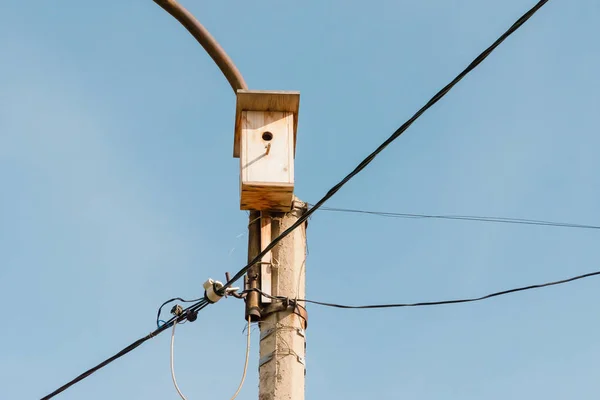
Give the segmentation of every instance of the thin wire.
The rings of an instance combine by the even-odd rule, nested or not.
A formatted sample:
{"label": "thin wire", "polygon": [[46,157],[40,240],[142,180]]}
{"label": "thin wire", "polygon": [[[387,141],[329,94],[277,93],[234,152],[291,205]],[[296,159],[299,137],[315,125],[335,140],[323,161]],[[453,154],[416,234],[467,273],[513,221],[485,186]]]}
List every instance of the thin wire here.
{"label": "thin wire", "polygon": [[427,302],[396,304],[367,305],[359,306],[342,305],[338,304],[322,302],[310,300],[297,300],[307,303],[331,307],[346,309],[363,309],[386,308],[411,307],[430,306],[464,303],[480,301],[508,294],[535,289],[558,285],[564,284],[578,280],[600,275],[600,271],[599,271],[589,273],[561,280],[511,289],[493,293],[479,297],[462,299]]}
{"label": "thin wire", "polygon": [[360,306],[338,304],[305,299],[300,299],[296,300],[287,298],[283,296],[274,296],[266,294],[259,289],[249,289],[243,292],[256,291],[265,296],[275,300],[282,301],[301,302],[314,304],[324,306],[345,309],[367,309],[390,308],[432,306],[464,303],[475,302],[513,293],[563,284],[583,279],[600,275],[600,271],[592,272],[561,280],[510,289],[485,295],[480,297],[451,300],[446,300],[429,302],[407,303],[378,304],[372,305],[358,305]]}
{"label": "thin wire", "polygon": [[205,50],[217,65],[225,76],[235,93],[240,89],[247,89],[247,85],[243,77],[231,59],[215,39],[201,23],[186,9],[175,0],[155,0],[153,1],[180,22]]}
{"label": "thin wire", "polygon": [[190,306],[186,309],[184,311],[190,310],[191,311],[199,311],[204,308],[210,304],[207,300],[203,299],[197,303]]}
{"label": "thin wire", "polygon": [[393,218],[399,218],[418,219],[422,218],[431,219],[458,220],[484,222],[497,223],[516,224],[533,225],[557,227],[588,229],[592,229],[599,230],[600,226],[592,225],[570,223],[541,220],[513,218],[463,215],[437,215],[419,214],[407,213],[385,212],[338,208],[325,207],[321,207],[320,211],[352,213],[372,215]]}
{"label": "thin wire", "polygon": [[[59,394],[75,384],[91,375],[95,372],[128,353],[135,349],[149,339],[153,338],[167,329],[175,322],[176,317],[174,317],[149,334],[131,344],[113,356],[86,371],[67,383],[48,395],[42,398],[41,400],[47,400]],[[184,313],[189,310],[194,311],[199,311],[206,307],[209,303],[204,300],[199,302],[184,309]]]}
{"label": "thin wire", "polygon": [[230,400],[235,400],[242,388],[246,377],[247,370],[249,359],[250,348],[251,340],[250,341],[251,333],[251,319],[249,316],[248,321],[247,338],[247,342],[245,360],[244,368],[242,378],[240,383],[236,391]]}
{"label": "thin wire", "polygon": [[259,217],[257,218],[256,218],[252,220],[248,223],[248,227],[249,227],[253,224],[261,219],[263,217]]}
{"label": "thin wire", "polygon": [[485,50],[477,57],[458,75],[448,84],[437,93],[420,109],[408,120],[403,124],[386,140],[369,155],[351,172],[332,188],[311,208],[306,212],[294,223],[277,237],[268,245],[251,261],[237,273],[224,285],[223,290],[229,287],[243,276],[252,266],[258,262],[270,251],[285,237],[302,224],[318,209],[328,200],[333,196],[351,179],[359,173],[374,160],[376,156],[380,153],[403,133],[424,113],[442,98],[461,80],[484,60],[508,37],[520,27],[545,4],[549,1],[547,0],[541,0],[521,17],[502,35],[489,47]]}
{"label": "thin wire", "polygon": [[[541,0],[513,24],[504,34],[485,50],[454,79],[434,96],[408,120],[397,129],[393,134],[368,156],[351,172],[327,192],[324,197],[300,217],[297,221],[284,231],[268,245],[251,261],[227,282],[222,289],[223,292],[243,276],[252,266],[261,260],[263,256],[273,249],[281,240],[302,224],[318,209],[333,196],[351,179],[359,173],[374,160],[374,158],[411,126],[420,116],[442,98],[461,80],[494,51],[501,43],[521,26],[544,5],[549,1]],[[227,78],[234,90],[247,87],[234,65],[228,69],[227,63],[231,61],[205,28],[186,10],[173,0],[153,0],[159,5],[181,22],[209,53],[217,63]],[[121,357],[168,328],[175,319],[171,319],[151,333],[128,346],[112,357],[97,365],[42,399],[46,400],[65,390],[111,362]],[[184,310],[200,311],[210,303],[200,301]],[[320,305],[328,305],[327,302]]]}
{"label": "thin wire", "polygon": [[177,383],[174,368],[174,344],[175,332],[177,324],[177,322],[176,321],[173,325],[170,348],[170,362],[171,374],[172,378],[175,388],[182,400],[187,400],[187,399],[183,394],[180,389]]}
{"label": "thin wire", "polygon": [[172,298],[166,301],[159,307],[156,320],[157,328],[160,327],[159,321],[160,323],[160,319],[162,308],[166,305],[174,301],[179,301],[187,303],[200,302],[198,301],[204,300],[204,297],[196,299],[190,300],[186,300],[179,297],[175,297],[177,298]]}

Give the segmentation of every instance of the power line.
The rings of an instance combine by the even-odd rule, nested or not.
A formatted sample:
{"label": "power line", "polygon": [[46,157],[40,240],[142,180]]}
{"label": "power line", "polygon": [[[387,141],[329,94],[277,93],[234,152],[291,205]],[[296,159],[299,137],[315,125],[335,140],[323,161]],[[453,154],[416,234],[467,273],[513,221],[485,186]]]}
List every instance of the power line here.
{"label": "power line", "polygon": [[274,239],[251,261],[237,273],[224,285],[224,289],[230,286],[238,280],[255,264],[261,260],[263,256],[273,249],[281,240],[302,224],[318,209],[328,200],[333,196],[351,179],[359,173],[374,160],[376,156],[380,153],[403,133],[426,111],[435,104],[442,98],[461,80],[484,60],[507,38],[519,28],[544,5],[549,1],[547,0],[541,0],[521,17],[503,34],[490,46],[486,49],[478,56],[459,74],[448,84],[437,93],[420,109],[408,120],[403,124],[386,140],[370,154],[352,171],[326,193],[324,197],[305,213],[293,224]]}
{"label": "power line", "polygon": [[189,315],[193,315],[211,303],[205,300],[197,303],[183,310],[184,311],[181,317],[173,317],[155,330],[147,335],[139,339],[104,361],[86,371],[48,395],[42,398],[41,400],[48,400],[64,391],[75,384],[86,378],[117,359],[132,351],[148,340],[156,336],[173,325],[172,324],[177,323],[185,319],[192,321],[196,319]]}
{"label": "power line", "polygon": [[[333,196],[351,179],[359,173],[374,160],[376,156],[410,127],[421,115],[435,104],[442,98],[461,80],[484,60],[508,37],[518,29],[549,0],[541,0],[520,18],[501,36],[489,47],[485,50],[448,84],[437,93],[419,110],[374,151],[370,154],[352,171],[326,193],[324,197],[305,213],[293,224],[270,243],[250,262],[230,279],[221,289],[222,293],[245,274],[252,266],[261,260],[263,256],[273,249],[281,240],[302,224],[329,199]],[[201,24],[186,10],[174,0],[155,0],[155,2],[180,21],[208,52],[226,76],[234,91],[241,88],[246,88],[245,82],[229,58]],[[128,353],[179,321],[179,317],[174,317],[149,334],[131,344],[113,356],[85,372],[42,399],[47,400],[62,392],[117,359]],[[185,313],[196,313],[206,307],[209,303],[204,300],[200,301],[185,309]],[[332,304],[314,302],[315,304],[337,306]],[[374,306],[364,306],[370,308]]]}
{"label": "power line", "polygon": [[156,324],[158,329],[160,326],[159,321],[160,323],[160,318],[162,310],[163,307],[168,304],[175,301],[180,301],[186,303],[190,303],[199,302],[205,299],[204,298],[204,297],[196,299],[190,300],[186,300],[179,297],[175,297],[177,298],[172,298],[164,302],[159,308],[157,313]]}
{"label": "power line", "polygon": [[[513,293],[558,285],[564,284],[575,281],[600,275],[600,271],[597,271],[561,280],[515,288],[472,298],[412,303],[400,303],[365,305],[347,305],[304,299],[291,299],[279,296],[272,296],[257,289],[250,289],[241,293],[248,293],[252,291],[258,292],[264,296],[281,301],[287,301],[291,303],[300,302],[343,309],[369,309],[394,308],[432,306],[475,302]],[[174,324],[185,318],[180,318],[174,317],[159,328],[128,346],[113,356],[83,373],[74,379],[40,400],[47,400],[53,397],[107,365],[138,347],[146,341],[154,337],[170,327]],[[184,317],[188,310],[199,311],[211,303],[205,301],[189,307],[184,310]]]}
{"label": "power line", "polygon": [[279,296],[271,296],[262,292],[258,289],[250,289],[243,292],[257,291],[263,295],[279,301],[287,301],[291,303],[297,302],[301,302],[330,307],[345,309],[369,309],[394,308],[432,306],[475,302],[513,293],[552,286],[559,285],[591,277],[600,275],[600,271],[597,271],[557,281],[550,282],[521,287],[502,291],[489,294],[479,297],[460,299],[412,303],[396,303],[386,304],[364,305],[345,305],[305,299],[299,299],[297,300]]}
{"label": "power line", "polygon": [[386,212],[372,211],[353,209],[323,207],[319,207],[321,211],[334,212],[351,213],[371,215],[393,218],[420,219],[433,219],[454,220],[471,221],[495,223],[515,224],[532,225],[570,228],[591,229],[600,229],[600,226],[594,225],[579,224],[560,222],[541,220],[498,217],[462,215],[444,215]]}
{"label": "power line", "polygon": [[117,359],[132,351],[151,338],[160,333],[168,327],[168,324],[164,324],[164,325],[147,335],[140,339],[134,342],[113,356],[104,361],[92,368],[86,371],[67,383],[51,393],[41,399],[42,400],[48,400],[64,391],[78,382],[86,378],[98,370],[102,368]]}
{"label": "power line", "polygon": [[[235,92],[239,89],[247,89],[247,85],[240,72],[225,51],[203,25],[187,10],[175,0],[153,0],[157,4],[180,22],[202,46],[221,70]],[[107,365],[138,347],[146,341],[159,334],[172,325],[177,324],[177,318],[175,317],[166,322],[162,325],[159,325],[161,311],[164,306],[169,303],[176,300],[184,302],[197,302],[184,310],[186,316],[189,316],[188,312],[194,315],[209,304],[205,299],[188,300],[184,300],[180,298],[174,298],[167,301],[160,306],[157,315],[157,329],[126,347],[118,353],[94,367],[88,370],[69,382],[43,398],[41,400],[46,400],[53,397]]]}

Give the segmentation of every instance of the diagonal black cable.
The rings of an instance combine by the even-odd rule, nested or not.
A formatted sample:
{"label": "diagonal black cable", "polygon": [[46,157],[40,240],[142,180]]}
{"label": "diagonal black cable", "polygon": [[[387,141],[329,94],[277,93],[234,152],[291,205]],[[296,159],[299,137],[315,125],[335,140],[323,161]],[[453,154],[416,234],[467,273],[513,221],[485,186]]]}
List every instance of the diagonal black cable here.
{"label": "diagonal black cable", "polygon": [[225,285],[223,289],[229,287],[238,280],[255,264],[261,260],[263,256],[273,249],[281,240],[302,224],[318,209],[328,200],[340,190],[346,183],[372,162],[374,158],[403,133],[426,111],[436,103],[443,97],[461,80],[484,60],[507,38],[519,28],[544,5],[549,1],[547,0],[541,0],[521,17],[502,35],[490,46],[477,57],[454,79],[437,93],[420,109],[408,120],[403,124],[385,141],[374,151],[365,158],[357,167],[326,193],[324,197],[305,213],[293,224],[276,238],[251,261],[231,278]]}
{"label": "diagonal black cable", "polygon": [[352,209],[325,207],[321,207],[319,211],[350,213],[373,215],[392,218],[423,219],[434,219],[457,220],[495,223],[516,224],[532,225],[571,228],[588,229],[599,230],[600,226],[596,225],[579,224],[541,220],[513,218],[481,216],[459,215],[438,215],[407,213],[385,212]]}
{"label": "diagonal black cable", "polygon": [[[134,350],[148,340],[151,339],[170,327],[175,323],[182,320],[185,317],[173,317],[155,330],[147,335],[137,340],[120,351],[111,357],[86,371],[51,393],[43,397],[41,400],[48,400],[66,390],[70,387],[91,375],[95,372],[121,357]],[[189,310],[198,311],[211,304],[204,300],[197,303],[185,309],[183,316],[186,315],[185,311]]]}
{"label": "diagonal black cable", "polygon": [[158,310],[157,313],[156,323],[157,327],[160,327],[159,323],[162,310],[163,307],[168,304],[174,301],[178,300],[185,303],[190,303],[199,302],[203,300],[204,298],[193,299],[191,300],[186,300],[182,298],[178,297],[174,298],[172,298],[166,301],[162,304],[161,305]]}
{"label": "diagonal black cable", "polygon": [[135,349],[145,342],[163,331],[172,325],[172,323],[165,323],[156,330],[134,342],[117,353],[113,356],[86,371],[67,383],[41,399],[42,400],[47,400],[59,394],[80,381],[86,378],[98,370]]}
{"label": "diagonal black cable", "polygon": [[[244,275],[249,268],[261,260],[263,256],[271,250],[285,237],[304,222],[351,179],[372,162],[374,158],[411,126],[420,116],[449,92],[453,87],[486,58],[508,37],[520,27],[549,0],[541,0],[520,18],[501,36],[489,47],[485,50],[454,79],[437,93],[419,110],[374,151],[361,162],[357,167],[326,193],[324,197],[305,213],[292,225],[277,237],[250,262],[230,279],[223,287],[223,291]],[[106,365],[128,353],[169,327],[176,321],[174,317],[153,332],[131,344],[113,356],[85,372],[42,399],[47,400],[62,392],[71,386],[89,376]],[[185,309],[187,310],[198,311],[206,307],[209,303],[201,301]]]}

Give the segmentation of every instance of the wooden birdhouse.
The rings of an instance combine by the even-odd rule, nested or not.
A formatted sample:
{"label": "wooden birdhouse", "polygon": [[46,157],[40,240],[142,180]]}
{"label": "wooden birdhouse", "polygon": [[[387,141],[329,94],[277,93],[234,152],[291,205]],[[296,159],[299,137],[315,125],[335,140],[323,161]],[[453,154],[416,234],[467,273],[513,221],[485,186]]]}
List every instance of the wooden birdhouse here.
{"label": "wooden birdhouse", "polygon": [[257,210],[282,212],[291,210],[294,187],[294,162],[299,103],[299,92],[265,91],[237,90],[237,96],[234,147],[233,156],[240,158],[240,188],[241,194],[240,209],[245,210]]}

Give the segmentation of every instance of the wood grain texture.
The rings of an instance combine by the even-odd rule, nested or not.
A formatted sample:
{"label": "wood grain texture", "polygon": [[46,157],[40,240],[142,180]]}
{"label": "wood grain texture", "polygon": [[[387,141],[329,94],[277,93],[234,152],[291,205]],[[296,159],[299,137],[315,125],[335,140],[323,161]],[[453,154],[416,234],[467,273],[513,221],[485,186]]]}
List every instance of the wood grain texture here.
{"label": "wood grain texture", "polygon": [[240,210],[266,210],[280,212],[286,212],[291,209],[294,190],[293,184],[278,184],[254,182],[252,183],[241,183],[241,195]]}
{"label": "wood grain texture", "polygon": [[[279,183],[294,183],[293,158],[293,133],[292,129],[293,115],[288,112],[277,112],[243,111],[242,116],[242,149],[240,161],[243,182],[253,182],[257,181]],[[262,138],[266,135],[267,139]]]}
{"label": "wood grain texture", "polygon": [[[240,208],[244,210],[289,211],[291,207],[294,187],[293,125],[293,114],[289,112],[251,111],[242,111],[241,149],[240,158],[240,189],[241,193]],[[268,134],[266,140],[264,134]]]}
{"label": "wood grain texture", "polygon": [[297,130],[299,107],[300,93],[292,91],[266,91],[244,90],[237,90],[235,127],[234,134],[234,144],[233,157],[240,157],[242,122],[242,111],[249,111],[284,112],[288,112],[293,114],[293,148],[295,153],[296,134]]}

